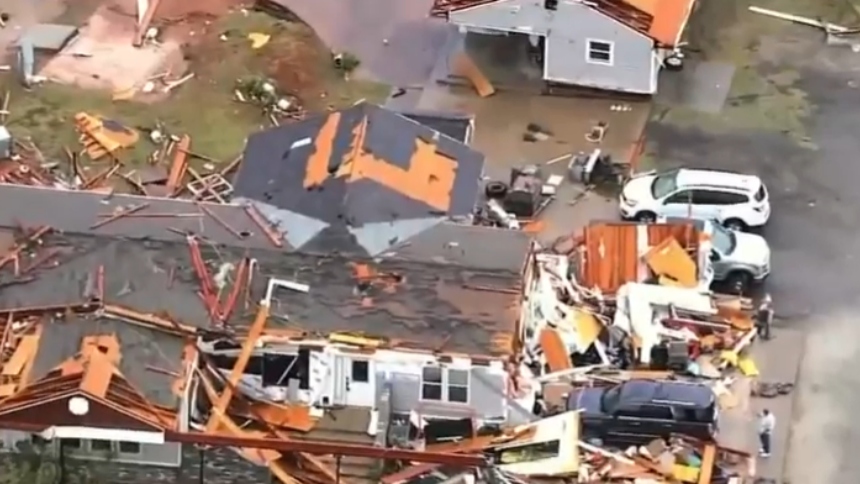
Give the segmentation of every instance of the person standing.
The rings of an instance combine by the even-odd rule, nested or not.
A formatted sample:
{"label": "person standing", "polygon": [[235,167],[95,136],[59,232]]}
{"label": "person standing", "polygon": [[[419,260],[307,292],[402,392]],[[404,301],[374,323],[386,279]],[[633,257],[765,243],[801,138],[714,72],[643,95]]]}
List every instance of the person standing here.
{"label": "person standing", "polygon": [[775,416],[768,409],[764,409],[760,415],[758,426],[758,431],[760,442],[760,456],[766,458],[770,456],[771,451],[772,435],[776,425]]}

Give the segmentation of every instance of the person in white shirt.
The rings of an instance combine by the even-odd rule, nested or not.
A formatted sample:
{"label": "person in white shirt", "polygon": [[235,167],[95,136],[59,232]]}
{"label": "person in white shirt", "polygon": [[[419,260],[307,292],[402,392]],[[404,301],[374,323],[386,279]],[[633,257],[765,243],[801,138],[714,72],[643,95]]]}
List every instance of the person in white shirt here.
{"label": "person in white shirt", "polygon": [[765,458],[770,456],[771,448],[771,437],[776,425],[775,416],[768,409],[764,409],[760,415],[758,423],[758,431],[760,442],[760,456]]}

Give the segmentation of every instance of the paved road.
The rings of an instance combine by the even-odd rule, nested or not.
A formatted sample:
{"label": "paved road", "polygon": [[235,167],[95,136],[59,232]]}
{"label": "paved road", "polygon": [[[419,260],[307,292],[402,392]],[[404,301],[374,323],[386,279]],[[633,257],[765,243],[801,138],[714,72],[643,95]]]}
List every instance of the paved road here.
{"label": "paved road", "polygon": [[[724,131],[718,134],[687,127],[652,125],[649,138],[656,143],[658,159],[680,164],[733,169],[761,174],[770,187],[774,210],[772,220],[765,233],[773,249],[773,277],[768,283],[782,317],[782,336],[759,351],[764,378],[782,379],[791,375],[793,366],[800,359],[800,382],[796,392],[789,448],[763,466],[768,477],[778,477],[785,462],[787,479],[794,483],[823,483],[856,482],[860,471],[860,422],[856,417],[860,402],[860,323],[855,316],[860,308],[860,142],[856,120],[860,97],[860,55],[845,49],[824,46],[820,33],[812,29],[792,28],[770,60],[770,69],[790,68],[800,76],[792,88],[805,92],[813,111],[806,121],[807,134],[818,149],[802,148],[786,134],[760,131]],[[786,423],[791,400],[765,403],[775,408],[779,419]]]}

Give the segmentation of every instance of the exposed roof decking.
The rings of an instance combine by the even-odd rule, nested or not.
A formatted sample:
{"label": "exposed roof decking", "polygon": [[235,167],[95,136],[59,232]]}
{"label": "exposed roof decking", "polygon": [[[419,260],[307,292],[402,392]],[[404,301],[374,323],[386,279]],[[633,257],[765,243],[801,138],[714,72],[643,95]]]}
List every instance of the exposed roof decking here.
{"label": "exposed roof decking", "polygon": [[369,104],[360,104],[350,108],[257,133],[249,138],[243,162],[234,184],[236,196],[268,204],[271,212],[282,210],[284,219],[305,220],[304,227],[294,227],[304,234],[291,241],[308,242],[326,230],[351,234],[340,237],[320,237],[330,242],[330,250],[374,255],[381,249],[369,250],[356,231],[374,225],[374,231],[391,235],[379,237],[385,240],[411,236],[410,230],[398,227],[413,220],[437,220],[471,216],[479,196],[484,156],[462,143],[397,113]]}

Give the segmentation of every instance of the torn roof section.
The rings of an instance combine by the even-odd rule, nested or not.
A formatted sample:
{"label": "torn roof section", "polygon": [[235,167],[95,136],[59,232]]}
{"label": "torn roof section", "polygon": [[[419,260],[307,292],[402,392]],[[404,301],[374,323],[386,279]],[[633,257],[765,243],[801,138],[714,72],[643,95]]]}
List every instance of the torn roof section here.
{"label": "torn roof section", "polygon": [[241,199],[252,200],[267,217],[290,225],[285,236],[294,247],[323,252],[332,251],[374,255],[448,219],[470,218],[479,197],[484,162],[483,155],[457,140],[395,112],[370,104],[362,103],[349,108],[257,133],[249,138],[244,155],[244,161],[234,181],[235,195]]}
{"label": "torn roof section", "polygon": [[[151,314],[165,313],[188,327],[206,329],[211,323],[206,307],[199,299],[200,283],[193,267],[185,231],[201,234],[200,248],[211,276],[223,270],[237,271],[245,257],[256,259],[258,269],[248,292],[228,323],[235,325],[247,324],[247,308],[263,297],[269,277],[288,279],[310,286],[308,293],[280,291],[275,295],[275,315],[289,316],[289,325],[317,338],[335,332],[358,333],[377,338],[405,341],[410,347],[462,353],[503,354],[517,325],[522,272],[532,244],[528,233],[442,222],[404,243],[393,244],[373,260],[353,254],[309,253],[271,245],[238,206],[209,206],[238,230],[249,230],[249,236],[239,239],[208,218],[195,203],[117,195],[107,197],[85,192],[9,186],[0,191],[0,200],[11,206],[32,207],[17,221],[9,211],[0,211],[0,225],[14,230],[0,231],[0,245],[7,251],[22,240],[22,226],[49,225],[60,230],[47,234],[22,266],[32,280],[21,281],[7,265],[0,273],[0,309],[81,304],[98,271],[103,268],[103,302]],[[181,217],[126,217],[90,230],[91,225],[117,208],[145,202],[152,203],[153,212],[185,214]],[[35,269],[29,272],[29,266],[46,261]]]}
{"label": "torn roof section", "polygon": [[[696,0],[589,0],[580,2],[597,10],[607,16],[647,36],[662,46],[675,47],[678,43],[694,7]],[[493,4],[502,3],[509,4],[512,9],[521,5],[529,5],[544,8],[544,0],[435,0],[430,14],[439,17],[446,17],[451,12]]]}

